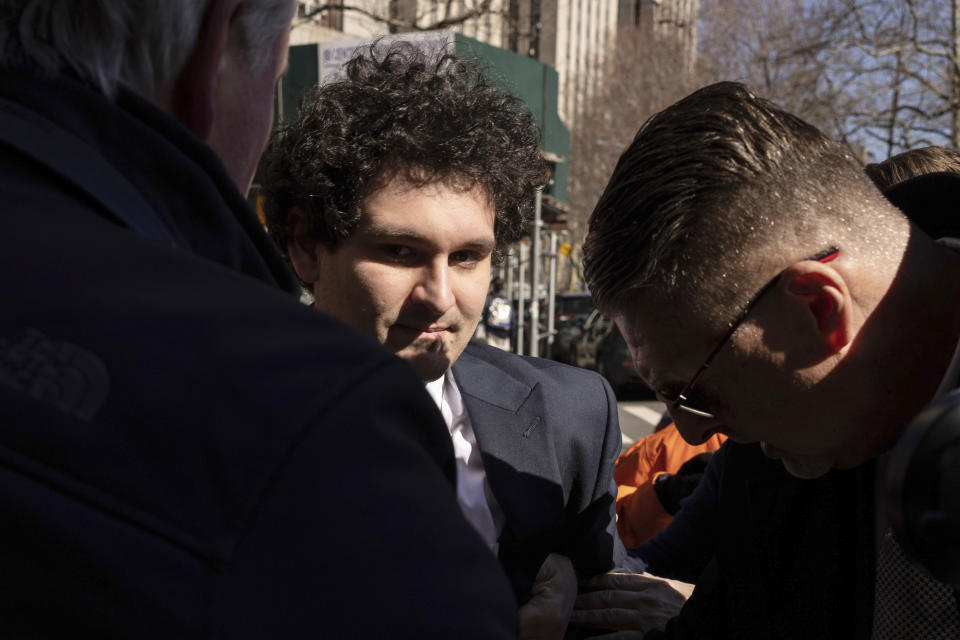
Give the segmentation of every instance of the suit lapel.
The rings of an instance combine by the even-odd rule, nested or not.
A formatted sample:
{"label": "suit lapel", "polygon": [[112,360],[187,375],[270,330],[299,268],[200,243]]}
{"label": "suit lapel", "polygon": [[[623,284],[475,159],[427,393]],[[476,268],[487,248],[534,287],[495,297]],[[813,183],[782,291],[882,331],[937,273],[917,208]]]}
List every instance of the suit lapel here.
{"label": "suit lapel", "polygon": [[541,389],[536,384],[532,387],[489,362],[465,351],[454,365],[453,372],[476,436],[490,487],[505,516],[506,526],[516,537],[523,539],[552,526],[562,518],[564,498],[554,445],[544,411]]}

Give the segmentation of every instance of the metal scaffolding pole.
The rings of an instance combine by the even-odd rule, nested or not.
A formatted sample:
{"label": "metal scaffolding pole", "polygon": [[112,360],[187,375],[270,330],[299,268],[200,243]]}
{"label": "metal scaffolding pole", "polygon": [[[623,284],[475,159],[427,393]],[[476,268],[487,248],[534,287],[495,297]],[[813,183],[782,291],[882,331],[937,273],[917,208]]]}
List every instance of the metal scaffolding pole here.
{"label": "metal scaffolding pole", "polygon": [[524,327],[525,323],[524,318],[525,307],[524,292],[524,274],[526,258],[526,244],[522,242],[519,245],[519,258],[517,268],[518,294],[517,298],[518,302],[517,317],[517,337],[516,352],[521,355],[525,354],[524,343]]}
{"label": "metal scaffolding pole", "polygon": [[546,357],[552,357],[552,346],[554,342],[555,334],[556,294],[557,266],[558,234],[554,231],[549,231],[550,242],[549,259],[549,273],[547,283],[548,289],[547,296],[547,342],[545,352]]}
{"label": "metal scaffolding pole", "polygon": [[529,354],[533,356],[539,356],[539,282],[541,278],[541,242],[540,238],[542,223],[541,213],[542,197],[542,189],[537,189],[535,196],[534,214],[531,231],[530,282],[530,344]]}
{"label": "metal scaffolding pole", "polygon": [[[505,294],[512,307],[513,302],[516,298],[515,284],[514,271],[515,273],[516,256],[514,252],[514,248],[510,248],[507,253],[504,263],[505,271]],[[511,337],[515,334],[517,326],[517,319],[513,316],[510,331]]]}

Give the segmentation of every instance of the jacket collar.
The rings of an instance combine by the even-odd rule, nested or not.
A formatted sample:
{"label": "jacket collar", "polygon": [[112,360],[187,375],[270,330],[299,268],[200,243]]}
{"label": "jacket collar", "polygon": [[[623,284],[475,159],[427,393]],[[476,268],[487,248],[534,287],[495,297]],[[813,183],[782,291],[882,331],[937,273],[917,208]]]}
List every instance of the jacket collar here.
{"label": "jacket collar", "polygon": [[80,138],[123,174],[140,193],[163,223],[176,237],[178,244],[196,254],[298,294],[300,289],[284,260],[211,148],[170,116],[127,89],[121,88],[114,102],[75,78],[64,76],[48,78],[24,71],[5,70],[0,75],[0,94],[31,109]]}

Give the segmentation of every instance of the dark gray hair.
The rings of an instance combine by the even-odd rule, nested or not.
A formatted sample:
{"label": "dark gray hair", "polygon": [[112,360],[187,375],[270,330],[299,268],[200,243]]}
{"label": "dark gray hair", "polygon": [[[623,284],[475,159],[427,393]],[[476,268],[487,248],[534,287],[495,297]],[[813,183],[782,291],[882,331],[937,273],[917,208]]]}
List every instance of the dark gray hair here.
{"label": "dark gray hair", "polygon": [[[122,84],[148,99],[169,88],[182,68],[193,49],[210,0],[0,0],[0,66],[30,68],[51,76],[68,70],[109,96],[115,95],[117,85]],[[289,27],[295,5],[293,0],[249,0],[242,6],[240,19],[245,37],[250,64],[254,71],[261,70],[270,58],[264,53],[282,29]]]}
{"label": "dark gray hair", "polygon": [[829,139],[813,126],[758,97],[741,84],[726,82],[704,87],[646,121],[620,159],[606,188],[591,216],[583,253],[584,277],[599,307],[614,312],[639,289],[648,290],[707,320],[727,319],[774,272],[834,244],[841,248],[841,256],[882,250],[907,229],[902,215],[884,200],[846,147]]}

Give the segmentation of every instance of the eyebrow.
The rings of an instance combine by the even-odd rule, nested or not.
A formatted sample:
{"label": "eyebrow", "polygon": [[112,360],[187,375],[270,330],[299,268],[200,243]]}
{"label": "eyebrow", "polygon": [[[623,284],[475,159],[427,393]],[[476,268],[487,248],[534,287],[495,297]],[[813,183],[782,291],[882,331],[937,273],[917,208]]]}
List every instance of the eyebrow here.
{"label": "eyebrow", "polygon": [[[372,225],[363,230],[363,234],[377,240],[386,240],[402,242],[408,242],[412,244],[430,244],[428,240],[417,234],[393,227],[380,225]],[[492,252],[495,246],[495,240],[484,237],[482,238],[476,238],[460,243],[459,247],[470,247]]]}

